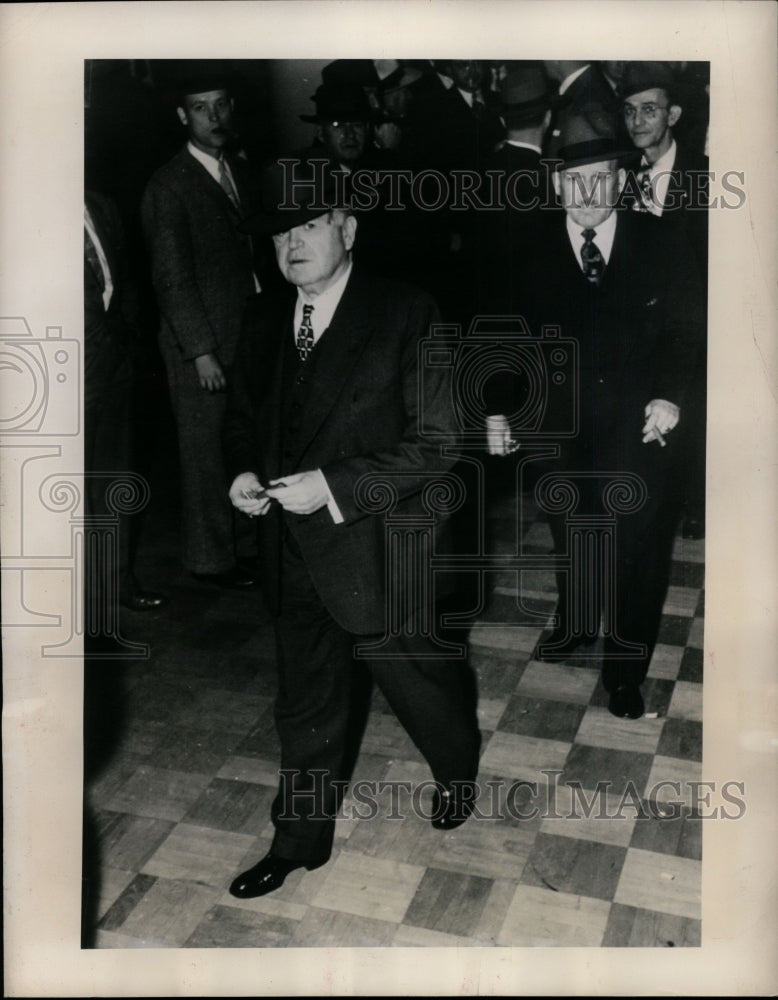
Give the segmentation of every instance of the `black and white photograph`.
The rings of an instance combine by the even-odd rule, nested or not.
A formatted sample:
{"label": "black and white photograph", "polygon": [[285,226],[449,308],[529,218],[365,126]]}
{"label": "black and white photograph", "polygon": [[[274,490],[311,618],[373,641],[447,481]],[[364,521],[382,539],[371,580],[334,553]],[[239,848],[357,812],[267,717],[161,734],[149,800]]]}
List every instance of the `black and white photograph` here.
{"label": "black and white photograph", "polygon": [[[774,785],[778,728],[775,709],[775,13],[769,5],[688,3],[400,3],[24,4],[2,10],[10,41],[4,76],[20,102],[5,125],[3,203],[11,238],[4,242],[1,417],[7,995],[659,995],[768,995],[774,991]],[[32,67],[22,65],[35,37],[45,40]]]}

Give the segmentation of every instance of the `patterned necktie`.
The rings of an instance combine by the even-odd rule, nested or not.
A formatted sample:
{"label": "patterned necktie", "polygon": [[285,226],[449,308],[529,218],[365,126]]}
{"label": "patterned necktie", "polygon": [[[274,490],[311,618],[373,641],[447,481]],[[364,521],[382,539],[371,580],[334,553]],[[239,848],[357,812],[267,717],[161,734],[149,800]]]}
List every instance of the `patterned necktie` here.
{"label": "patterned necktie", "polygon": [[301,362],[306,360],[314,346],[314,335],[310,317],[314,307],[312,304],[304,304],[302,322],[296,336],[296,345]]}
{"label": "patterned necktie", "polygon": [[221,186],[227,195],[236,210],[240,210],[240,203],[234,186],[227,170],[226,164],[224,158],[219,158],[219,181]]}
{"label": "patterned necktie", "polygon": [[584,243],[581,249],[581,257],[584,268],[584,272],[585,276],[589,282],[598,286],[605,268],[605,261],[599,249],[594,242],[595,230],[591,228],[587,228],[582,231],[584,239]]}
{"label": "patterned necktie", "polygon": [[638,210],[648,212],[654,213],[657,208],[651,178],[648,170],[646,168],[639,176],[639,181],[642,199],[642,203],[637,205]]}

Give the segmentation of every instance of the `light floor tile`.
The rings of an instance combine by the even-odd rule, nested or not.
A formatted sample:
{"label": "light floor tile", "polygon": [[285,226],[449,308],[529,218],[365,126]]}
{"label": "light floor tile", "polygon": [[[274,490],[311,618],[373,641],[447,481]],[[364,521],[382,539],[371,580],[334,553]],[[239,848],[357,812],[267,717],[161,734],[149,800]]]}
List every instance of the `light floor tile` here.
{"label": "light floor tile", "polygon": [[502,698],[500,699],[479,699],[477,711],[479,727],[483,730],[492,731],[496,730],[507,704],[508,698]]}
{"label": "light floor tile", "polygon": [[648,676],[659,679],[675,680],[678,674],[683,656],[683,647],[674,646],[657,643],[649,666]]}
{"label": "light floor tile", "polygon": [[482,622],[477,622],[472,628],[469,635],[469,641],[471,645],[492,649],[520,653],[529,653],[533,651],[543,630],[542,625],[532,626],[491,626]]}
{"label": "light floor tile", "polygon": [[669,586],[665,600],[662,613],[665,614],[689,617],[694,617],[695,612],[699,598],[699,589],[677,586]]}
{"label": "light floor tile", "polygon": [[704,649],[704,618],[695,617],[692,623],[687,640],[687,646],[700,649]]}
{"label": "light floor tile", "polygon": [[656,750],[665,720],[644,718],[635,720],[615,718],[605,707],[590,706],[582,719],[575,737],[575,742],[588,745],[641,752],[653,754]]}
{"label": "light floor tile", "polygon": [[255,842],[255,836],[180,823],[171,833],[141,870],[145,873],[167,879],[189,880],[220,889],[238,873],[238,867],[247,852]]}
{"label": "light floor tile", "polygon": [[693,919],[699,919],[701,902],[701,861],[630,848],[625,859],[614,898],[616,902],[636,907]]}
{"label": "light floor tile", "polygon": [[369,858],[343,852],[335,861],[324,884],[311,901],[316,906],[370,918],[398,923],[402,920],[424,873],[423,867],[377,858]]}
{"label": "light floor tile", "polygon": [[396,931],[392,943],[393,947],[427,947],[431,948],[444,947],[449,948],[472,947],[478,946],[478,943],[469,938],[461,937],[429,929],[405,925],[400,925]]}
{"label": "light floor tile", "polygon": [[142,816],[174,821],[180,820],[211,780],[208,775],[141,766],[113,797],[107,807],[112,810]]}
{"label": "light floor tile", "polygon": [[264,759],[235,756],[227,759],[217,773],[216,777],[228,780],[236,780],[266,785],[273,787],[278,786],[278,763]]}
{"label": "light floor tile", "polygon": [[519,885],[515,893],[497,941],[498,945],[518,947],[545,946],[570,947],[596,947],[600,945],[607,925],[610,903],[601,900],[524,885]]}
{"label": "light floor tile", "polygon": [[124,890],[132,881],[135,876],[132,871],[125,871],[108,866],[104,866],[100,873],[100,892],[96,915],[98,920],[103,917]]}
{"label": "light floor tile", "polygon": [[701,722],[703,706],[702,684],[685,681],[677,681],[674,688],[667,716]]}
{"label": "light floor tile", "polygon": [[691,807],[698,804],[699,793],[696,786],[702,779],[702,766],[701,762],[668,757],[657,755],[652,764],[643,794],[644,799],[678,807],[682,804]]}
{"label": "light floor tile", "polygon": [[672,557],[674,561],[696,563],[704,563],[705,559],[705,539],[694,540],[677,537],[674,543],[673,553]]}
{"label": "light floor tile", "polygon": [[552,700],[567,701],[577,704],[588,704],[598,681],[599,673],[598,669],[567,666],[563,664],[550,664],[538,662],[530,662],[524,671],[515,692],[529,698],[544,698]]}
{"label": "light floor tile", "polygon": [[617,846],[628,847],[634,830],[637,809],[633,803],[623,803],[620,797],[583,789],[574,789],[566,785],[557,785],[552,806],[543,820],[540,829],[541,833],[563,836]]}
{"label": "light floor tile", "polygon": [[122,934],[129,934],[145,942],[164,942],[169,947],[179,947],[185,943],[210,908],[215,904],[217,892],[212,888],[187,882],[159,879],[140,900],[121,928]]}
{"label": "light floor tile", "polygon": [[542,781],[544,777],[543,771],[549,769],[562,769],[571,743],[501,732],[497,731],[490,737],[481,758],[481,769],[493,774],[528,781]]}

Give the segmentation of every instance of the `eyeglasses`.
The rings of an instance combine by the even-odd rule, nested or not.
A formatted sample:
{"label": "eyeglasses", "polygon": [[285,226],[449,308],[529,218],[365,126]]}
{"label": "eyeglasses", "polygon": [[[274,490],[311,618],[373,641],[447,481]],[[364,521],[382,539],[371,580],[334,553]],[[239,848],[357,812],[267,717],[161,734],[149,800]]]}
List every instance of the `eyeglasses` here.
{"label": "eyeglasses", "polygon": [[365,131],[367,128],[367,123],[363,121],[329,121],[327,124],[334,129],[341,131],[348,129]]}
{"label": "eyeglasses", "polygon": [[630,120],[634,119],[637,115],[639,111],[645,119],[651,120],[655,119],[661,110],[667,110],[668,106],[661,106],[653,104],[647,104],[636,106],[629,104],[625,104],[623,108],[623,112],[625,119]]}

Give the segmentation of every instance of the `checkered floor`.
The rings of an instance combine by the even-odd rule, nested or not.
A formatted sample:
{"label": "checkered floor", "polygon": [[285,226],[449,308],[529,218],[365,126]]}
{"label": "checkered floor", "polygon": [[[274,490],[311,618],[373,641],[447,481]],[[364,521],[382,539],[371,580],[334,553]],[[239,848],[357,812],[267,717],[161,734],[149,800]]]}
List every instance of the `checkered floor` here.
{"label": "checkered floor", "polygon": [[[156,614],[122,614],[124,635],[151,644],[149,660],[91,665],[87,674],[87,764],[85,945],[98,948],[408,946],[581,946],[674,947],[700,945],[701,826],[685,788],[701,778],[704,542],[677,541],[659,642],[643,689],[647,715],[636,722],[610,716],[595,663],[582,659],[551,665],[531,658],[543,625],[517,627],[516,576],[494,574],[488,607],[469,634],[470,662],[477,676],[482,734],[479,815],[449,834],[435,831],[424,817],[429,789],[413,804],[411,790],[431,778],[426,765],[377,693],[354,780],[379,791],[376,819],[354,793],[347,796],[331,862],[314,872],[295,871],[277,893],[240,902],[226,892],[234,875],[263,856],[273,835],[268,816],[277,781],[278,745],[271,716],[275,681],[272,629],[257,593],[224,592],[191,580],[178,572],[174,520],[151,509],[140,567],[146,585],[169,581],[170,606]],[[552,574],[535,570],[522,578],[522,595],[536,610],[553,612],[555,598]],[[525,551],[550,551],[550,533],[526,501]],[[511,498],[492,501],[489,514],[496,551],[511,532]]]}

